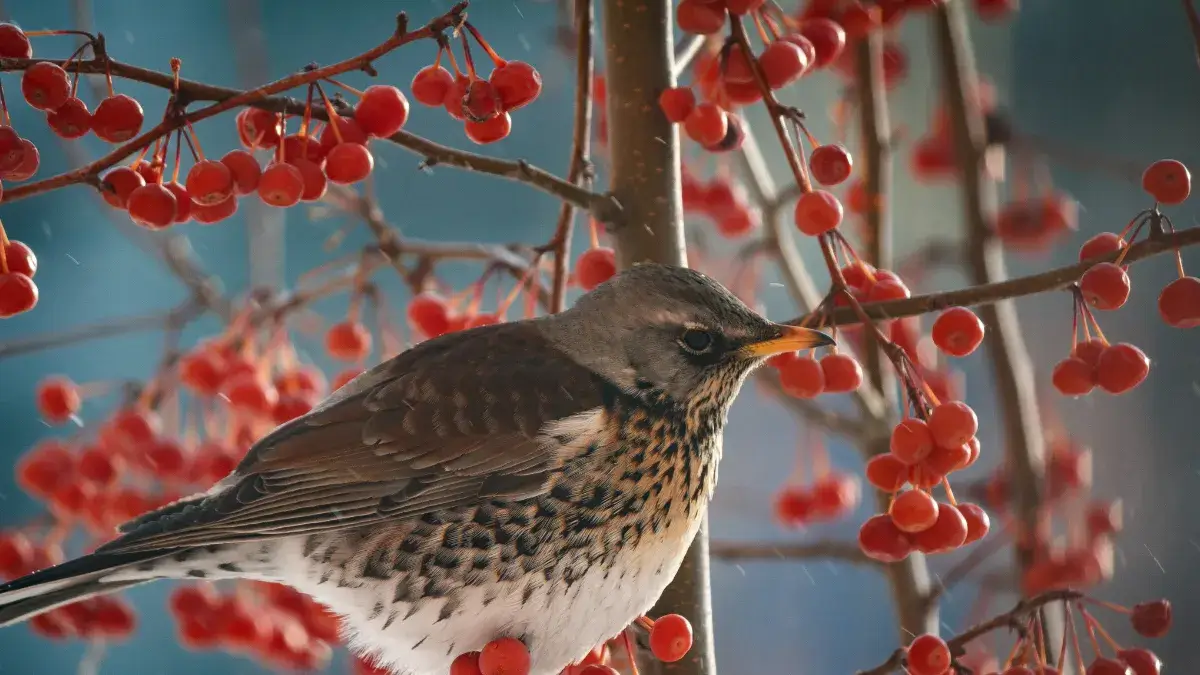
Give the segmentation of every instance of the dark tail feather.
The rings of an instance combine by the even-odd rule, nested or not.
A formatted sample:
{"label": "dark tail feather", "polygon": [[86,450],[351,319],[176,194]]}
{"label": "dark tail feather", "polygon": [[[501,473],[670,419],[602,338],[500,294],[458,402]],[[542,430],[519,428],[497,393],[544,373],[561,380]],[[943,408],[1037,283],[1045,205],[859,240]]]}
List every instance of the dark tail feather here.
{"label": "dark tail feather", "polygon": [[169,555],[171,551],[148,551],[132,553],[108,554],[92,554],[36,572],[0,586],[0,627],[15,624],[58,607],[98,595],[115,592],[153,580],[156,576],[151,570],[140,574],[133,569],[136,565]]}

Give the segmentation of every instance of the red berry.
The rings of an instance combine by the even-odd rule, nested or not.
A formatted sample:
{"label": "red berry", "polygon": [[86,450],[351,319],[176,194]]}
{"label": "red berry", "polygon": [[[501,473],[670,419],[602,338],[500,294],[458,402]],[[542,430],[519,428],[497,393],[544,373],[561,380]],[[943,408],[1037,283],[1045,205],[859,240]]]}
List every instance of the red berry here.
{"label": "red berry", "polygon": [[1190,193],[1190,173],[1187,167],[1181,162],[1169,159],[1156,161],[1145,170],[1142,177],[1142,187],[1148,193],[1159,203],[1170,205],[1179,204],[1186,200]]}
{"label": "red berry", "polygon": [[454,76],[446,69],[438,65],[431,65],[420,69],[414,77],[410,87],[413,96],[419,103],[431,107],[443,107],[450,89],[454,86]]}
{"label": "red berry", "polygon": [[9,274],[0,274],[0,318],[7,318],[31,310],[38,302],[38,288],[30,278],[24,275],[11,273]]}
{"label": "red berry", "polygon": [[497,116],[504,110],[498,94],[489,81],[478,79],[472,79],[467,85],[462,103],[463,111],[467,120],[477,122],[484,122]]}
{"label": "red berry", "polygon": [[4,252],[9,273],[20,274],[32,278],[36,275],[38,267],[37,257],[29,246],[17,240],[9,240]]}
{"label": "red berry", "polygon": [[661,661],[669,663],[676,662],[684,658],[693,645],[693,632],[689,621],[683,616],[676,614],[667,614],[656,619],[650,632],[649,641],[651,650],[655,657]]}
{"label": "red berry", "polygon": [[798,44],[785,40],[776,40],[768,45],[759,57],[759,63],[769,87],[775,91],[791,84],[800,79],[805,73],[809,65],[808,56]]}
{"label": "red berry", "polygon": [[679,28],[685,32],[702,35],[712,35],[718,33],[726,26],[726,16],[724,10],[720,5],[704,0],[681,0],[676,8],[676,22]]}
{"label": "red berry", "polygon": [[70,78],[63,68],[55,64],[43,61],[31,65],[22,76],[21,85],[22,92],[27,102],[34,108],[45,111],[51,111],[63,105],[70,96]]}
{"label": "red berry", "polygon": [[487,643],[480,654],[479,663],[481,675],[528,675],[530,669],[531,659],[528,649],[521,641],[514,638],[504,637]]}
{"label": "red berry", "polygon": [[784,525],[795,527],[801,527],[807,524],[814,512],[815,502],[813,496],[801,486],[787,486],[777,495],[774,504],[774,512],[777,519]]}
{"label": "red berry", "polygon": [[1151,651],[1144,648],[1128,648],[1118,651],[1118,658],[1132,669],[1133,675],[1160,675],[1162,671],[1162,661]]}
{"label": "red berry", "polygon": [[821,359],[820,363],[824,379],[824,391],[828,393],[846,393],[856,391],[860,388],[863,382],[863,372],[861,366],[854,357],[844,354],[829,354]]}
{"label": "red berry", "polygon": [[1119,235],[1109,232],[1104,232],[1094,236],[1084,243],[1080,250],[1079,258],[1081,262],[1094,258],[1111,255],[1121,250],[1127,246],[1124,240]]}
{"label": "red berry", "polygon": [[814,179],[823,185],[832,186],[842,183],[849,177],[853,166],[852,156],[845,147],[839,144],[817,146],[810,155],[810,167]]}
{"label": "red berry", "polygon": [[80,138],[88,133],[92,127],[92,115],[87,106],[83,101],[72,96],[57,108],[47,114],[47,121],[52,130],[61,138],[70,139]]}
{"label": "red berry", "polygon": [[450,675],[481,675],[480,665],[480,651],[462,653],[452,661],[450,668]]}
{"label": "red berry", "polygon": [[[142,458],[152,475],[158,478],[168,480],[175,480],[181,478],[187,467],[187,456],[180,445],[175,441],[168,439],[159,439],[146,450]],[[231,402],[238,401],[237,407],[242,410],[247,408],[241,403],[245,390],[234,388],[229,390],[231,397]]]}
{"label": "red berry", "polygon": [[233,179],[236,194],[244,195],[256,192],[261,178],[262,170],[257,160],[251,153],[241,149],[235,149],[226,154],[220,161],[228,169]]}
{"label": "red berry", "polygon": [[127,206],[130,216],[134,223],[155,230],[170,226],[175,222],[177,215],[177,202],[174,192],[160,183],[153,183],[136,188],[128,197]]}
{"label": "red berry", "polygon": [[840,516],[854,509],[858,504],[861,498],[861,487],[859,479],[855,476],[837,473],[832,473],[814,482],[812,490],[812,509],[815,516],[832,519]]}
{"label": "red berry", "polygon": [[465,125],[466,136],[477,144],[484,145],[499,141],[507,137],[511,131],[511,117],[506,111],[483,121],[466,120]]}
{"label": "red berry", "polygon": [[971,407],[960,401],[952,401],[938,405],[934,408],[928,419],[928,424],[930,432],[936,445],[947,447],[954,447],[966,445],[978,430],[978,418]]}
{"label": "red berry", "polygon": [[976,350],[983,340],[985,330],[983,322],[970,310],[964,307],[952,307],[939,314],[932,327],[932,339],[939,349],[952,356],[961,357],[969,355]]}
{"label": "red berry", "polygon": [[1093,307],[1100,310],[1112,310],[1121,307],[1127,300],[1131,290],[1129,277],[1123,268],[1113,263],[1107,262],[1102,262],[1088,269],[1080,279],[1080,289],[1086,301]]}
{"label": "red berry", "polygon": [[1166,286],[1162,291],[1158,299],[1158,309],[1163,320],[1170,326],[1178,328],[1194,328],[1200,326],[1200,279],[1189,276],[1177,279]]}
{"label": "red berry", "polygon": [[938,636],[930,634],[925,634],[916,637],[908,647],[906,661],[907,668],[911,675],[944,675],[949,672],[952,662],[952,658],[948,645]]}
{"label": "red berry", "polygon": [[787,369],[781,371],[781,386],[788,395],[803,399],[811,399],[823,393],[825,389],[824,374],[819,362],[810,357],[797,359],[788,365]]}
{"label": "red berry", "polygon": [[607,247],[593,247],[582,253],[576,263],[575,277],[580,287],[586,291],[590,291],[614,276],[617,270],[615,251]]}
{"label": "red berry", "polygon": [[33,176],[38,170],[40,163],[39,151],[35,145],[27,139],[20,139],[21,157],[20,162],[13,168],[0,174],[3,179],[17,182],[27,180]]}
{"label": "red berry", "polygon": [[843,208],[841,202],[832,193],[822,190],[815,190],[801,194],[796,204],[794,214],[795,225],[803,233],[810,236],[816,236],[834,229],[841,223],[843,216]]}
{"label": "red berry", "polygon": [[449,309],[444,298],[432,293],[421,293],[412,298],[407,308],[407,316],[411,324],[427,338],[437,337],[447,332],[450,324]]}
{"label": "red berry", "polygon": [[540,74],[534,67],[527,63],[519,61],[509,61],[495,68],[490,76],[489,81],[500,100],[503,110],[510,111],[520,108],[530,103],[538,97],[542,88],[542,79]]}
{"label": "red berry", "polygon": [[1136,387],[1147,377],[1150,366],[1150,360],[1138,347],[1127,343],[1112,344],[1102,352],[1096,367],[1096,380],[1098,385],[1110,394],[1119,395]]}
{"label": "red berry", "polygon": [[33,52],[29,39],[21,28],[11,23],[0,23],[0,58],[20,58],[27,59],[32,58]]}
{"label": "red berry", "polygon": [[1132,670],[1125,664],[1119,661],[1100,656],[1097,656],[1086,669],[1086,675],[1134,675]]}
{"label": "red berry", "polygon": [[117,482],[121,459],[105,449],[97,446],[93,446],[86,449],[79,457],[78,468],[80,476],[100,487],[108,487]]}
{"label": "red berry", "polygon": [[304,191],[305,185],[304,177],[296,166],[288,163],[272,162],[262,173],[257,190],[260,199],[265,203],[271,206],[282,208],[293,206],[299,202]]}
{"label": "red berry", "polygon": [[313,402],[307,397],[295,395],[286,395],[279,398],[272,410],[271,417],[276,424],[281,424],[290,421],[310,412],[313,407]]}
{"label": "red berry", "polygon": [[24,160],[25,147],[22,143],[22,139],[11,126],[0,125],[0,172],[7,172],[16,169]]}
{"label": "red berry", "polygon": [[[34,555],[33,546],[27,537],[19,532],[8,532],[0,531],[0,578],[13,578],[24,574],[33,561]],[[0,24],[1,30],[4,24]]]}
{"label": "red berry", "polygon": [[177,224],[184,223],[191,219],[191,210],[192,202],[191,197],[185,187],[176,182],[163,184],[174,195],[176,202],[176,214],[174,222]]}
{"label": "red berry", "polygon": [[332,379],[330,386],[330,391],[336,391],[352,381],[364,372],[364,369],[355,369],[351,368],[340,372]]}
{"label": "red berry", "polygon": [[125,209],[130,195],[136,189],[145,185],[144,177],[131,167],[119,167],[110,171],[104,176],[102,183],[105,188],[102,192],[105,201],[115,208]]}
{"label": "red berry", "polygon": [[673,123],[682,123],[690,114],[696,105],[696,98],[692,88],[684,86],[665,89],[658,99],[660,107],[669,121]]}
{"label": "red berry", "polygon": [[943,503],[938,503],[938,514],[935,523],[930,527],[913,535],[913,543],[917,549],[927,554],[944,552],[956,549],[964,545],[968,535],[968,525],[966,519],[960,511],[951,505]]}
{"label": "red berry", "polygon": [[471,79],[465,75],[460,75],[455,78],[453,85],[447,91],[444,106],[448,114],[456,120],[463,121],[467,118],[464,109],[464,103],[468,89],[471,83]]}
{"label": "red berry", "polygon": [[811,42],[817,55],[811,67],[822,68],[834,62],[841,54],[846,44],[846,34],[843,28],[834,21],[824,18],[806,19],[801,25],[799,33]]}
{"label": "red berry", "polygon": [[342,143],[354,143],[367,146],[370,138],[355,119],[344,117],[336,117],[336,123],[332,120],[322,128],[319,137],[319,141],[326,156],[336,146]]}
{"label": "red berry", "polygon": [[50,377],[40,383],[37,389],[37,407],[44,420],[52,424],[62,424],[68,421],[78,413],[82,400],[78,387],[71,380],[61,377]]}
{"label": "red berry", "polygon": [[267,149],[273,149],[279,145],[283,131],[281,114],[257,108],[246,108],[239,113],[236,120],[239,138],[243,146],[251,150],[260,148]]}
{"label": "red berry", "polygon": [[327,333],[325,342],[327,351],[333,358],[346,361],[359,361],[365,359],[370,353],[372,342],[371,333],[361,323],[350,321],[344,321],[331,327]]}
{"label": "red berry", "polygon": [[883,514],[878,514],[870,518],[860,527],[858,538],[860,549],[871,559],[886,563],[893,563],[906,559],[913,549],[912,544],[907,534],[898,529],[890,516]]}
{"label": "red berry", "polygon": [[990,518],[984,509],[977,505],[966,503],[959,503],[957,508],[964,518],[967,524],[967,535],[964,545],[973,543],[980,540],[986,536],[990,529]]}
{"label": "red berry", "polygon": [[119,143],[130,140],[140,132],[144,119],[143,109],[138,101],[124,94],[117,94],[104,99],[97,107],[92,116],[92,128],[97,137],[110,143]]}
{"label": "red berry", "polygon": [[919,490],[907,490],[897,495],[889,508],[889,514],[898,529],[907,533],[917,533],[932,527],[937,520],[939,511],[937,502],[926,492]]}
{"label": "red berry", "polygon": [[1167,600],[1163,599],[1136,604],[1132,609],[1130,616],[1132,626],[1139,635],[1150,638],[1159,638],[1165,636],[1171,627],[1173,615],[1171,603]]}
{"label": "red berry", "polygon": [[870,484],[881,491],[890,493],[899,490],[907,480],[909,467],[891,454],[881,454],[873,457],[868,461],[865,470],[867,479]]}
{"label": "red berry", "polygon": [[238,205],[238,199],[231,197],[224,201],[213,205],[204,205],[193,202],[190,206],[192,220],[200,224],[213,224],[224,220],[232,216],[237,211]]}
{"label": "red berry", "polygon": [[409,104],[403,93],[398,88],[387,85],[372,85],[365,90],[355,109],[354,117],[358,124],[367,134],[377,137],[388,137],[400,130],[406,122],[409,112]]}
{"label": "red berry", "polygon": [[210,160],[202,160],[194,165],[188,172],[185,183],[186,188],[195,204],[203,206],[214,206],[232,198],[235,188],[233,175],[228,166],[221,162]]}
{"label": "red berry", "polygon": [[688,137],[703,146],[709,146],[719,144],[725,137],[729,127],[729,120],[726,111],[713,103],[705,102],[697,105],[691,112],[684,121],[684,130]]}
{"label": "red berry", "polygon": [[928,424],[919,418],[906,418],[895,426],[891,435],[889,448],[892,456],[907,465],[914,465],[921,461],[932,452],[934,445],[934,440]]}
{"label": "red berry", "polygon": [[366,146],[356,143],[347,142],[335,146],[330,150],[326,160],[325,173],[331,183],[348,185],[362,181],[372,172],[374,165],[373,155]]}
{"label": "red berry", "polygon": [[1084,396],[1092,391],[1096,384],[1096,371],[1094,366],[1077,357],[1069,357],[1059,362],[1054,368],[1052,374],[1052,384],[1062,395],[1073,397]]}

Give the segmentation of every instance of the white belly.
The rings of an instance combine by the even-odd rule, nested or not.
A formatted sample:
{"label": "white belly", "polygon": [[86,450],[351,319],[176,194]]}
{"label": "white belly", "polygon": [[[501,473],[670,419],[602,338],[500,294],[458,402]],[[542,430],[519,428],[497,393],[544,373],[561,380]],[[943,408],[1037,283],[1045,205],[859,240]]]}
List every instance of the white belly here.
{"label": "white belly", "polygon": [[[570,586],[543,584],[526,599],[524,580],[465,588],[457,608],[448,618],[438,621],[444,602],[431,602],[406,618],[395,619],[385,627],[388,611],[379,612],[377,604],[389,602],[395,594],[396,580],[361,579],[352,588],[329,581],[318,583],[321,571],[301,553],[299,540],[290,541],[277,560],[296,561],[283,570],[283,581],[311,595],[344,617],[346,633],[356,651],[375,655],[379,663],[389,666],[397,675],[446,675],[454,657],[464,652],[481,650],[488,641],[500,637],[524,637],[532,654],[532,675],[556,675],[565,667],[581,659],[593,647],[618,635],[632,620],[650,610],[674,576],[700,523],[695,519],[643,540],[642,546],[622,553],[610,572],[593,566]],[[484,606],[485,595],[495,598]]]}

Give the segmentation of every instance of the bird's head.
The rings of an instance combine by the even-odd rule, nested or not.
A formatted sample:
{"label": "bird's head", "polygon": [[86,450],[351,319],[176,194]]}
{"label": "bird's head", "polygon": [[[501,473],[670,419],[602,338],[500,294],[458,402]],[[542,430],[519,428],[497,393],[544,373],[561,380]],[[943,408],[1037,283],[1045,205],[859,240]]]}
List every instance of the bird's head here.
{"label": "bird's head", "polygon": [[747,306],[723,286],[703,274],[686,268],[644,263],[627,270],[580,298],[570,310],[551,318],[548,328],[568,354],[628,392],[664,396],[682,403],[702,396],[724,404],[733,398],[746,375],[772,355],[833,344],[831,337],[814,330],[772,323]]}

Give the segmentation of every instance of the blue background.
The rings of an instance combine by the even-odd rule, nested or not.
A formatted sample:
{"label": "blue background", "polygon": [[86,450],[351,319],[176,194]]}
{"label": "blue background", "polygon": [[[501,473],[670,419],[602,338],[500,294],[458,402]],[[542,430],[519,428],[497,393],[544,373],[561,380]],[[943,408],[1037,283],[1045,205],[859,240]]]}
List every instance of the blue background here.
{"label": "blue background", "polygon": [[[1200,77],[1181,9],[1173,2],[1106,3],[1061,0],[1028,3],[1014,22],[1001,26],[973,26],[980,62],[1023,132],[1049,137],[1084,151],[1144,162],[1168,155],[1200,167]],[[1163,594],[1175,600],[1177,619],[1174,634],[1153,645],[1175,672],[1186,672],[1200,659],[1184,637],[1197,629],[1197,532],[1193,491],[1197,485],[1198,350],[1195,334],[1163,327],[1153,307],[1158,291],[1174,272],[1167,257],[1136,266],[1129,308],[1102,318],[1108,335],[1141,345],[1157,364],[1146,384],[1126,397],[1093,396],[1078,403],[1046,398],[1079,439],[1095,448],[1097,494],[1125,499],[1127,532],[1118,541],[1117,579],[1102,596],[1124,604]],[[166,71],[170,57],[182,58],[185,77],[237,88],[282,76],[310,62],[332,63],[383,40],[398,6],[409,10],[415,26],[453,3],[362,0],[334,3],[235,0],[183,3],[124,0],[82,5],[118,60]],[[718,656],[723,672],[786,672],[839,675],[880,662],[896,643],[885,581],[875,572],[817,561],[801,563],[713,563]],[[9,235],[29,243],[40,254],[38,310],[0,324],[0,343],[105,319],[168,309],[187,298],[186,290],[116,226],[91,190],[75,187],[0,207]],[[447,168],[417,172],[417,158],[398,146],[375,146],[381,203],[390,220],[413,238],[539,242],[549,237],[558,208],[553,200],[524,187]],[[712,510],[713,538],[852,538],[867,509],[844,522],[800,535],[784,532],[770,520],[770,497],[790,464],[802,430],[787,412],[748,386],[731,416],[720,488]],[[542,99],[515,115],[513,134],[485,152],[528,161],[560,174],[565,171],[570,130],[572,64],[549,46],[555,22],[554,3],[478,1],[470,16],[503,55],[535,63],[546,81]],[[152,331],[0,360],[0,464],[8,465],[37,441],[67,432],[47,428],[38,418],[31,395],[39,378],[64,372],[78,382],[145,378],[154,368],[163,336]],[[187,653],[178,645],[165,607],[166,583],[130,593],[142,615],[136,639],[110,648],[101,673],[260,673],[261,665],[220,653]],[[1015,275],[1073,261],[1077,245],[1097,230],[1119,230],[1147,201],[1134,183],[1055,167],[1056,183],[1081,201],[1081,232],[1050,256],[1009,260]],[[960,205],[952,188],[917,186],[906,174],[906,151],[898,156],[895,216],[900,256],[931,238],[955,237],[961,230]],[[245,219],[269,217],[248,208],[216,227],[184,226],[202,265],[235,294],[251,283]],[[908,20],[902,36],[910,51],[912,75],[891,97],[894,122],[909,129],[909,139],[924,132],[936,95],[926,20]],[[1041,381],[1069,346],[1070,300],[1063,293],[1022,300],[1020,310]],[[0,631],[0,673],[55,675],[74,672],[84,646],[43,642],[21,627]],[[283,215],[283,275],[288,282],[331,257],[321,243],[349,221],[292,210]],[[995,465],[1001,436],[985,362],[979,354],[963,361],[970,400],[981,415],[985,457],[974,476]],[[17,102],[13,124],[41,150],[40,178],[72,168],[72,160],[34,111]],[[6,12],[28,29],[73,27],[78,7],[66,0],[6,2]],[[830,75],[818,75],[789,90],[786,98],[808,110],[818,137],[831,135],[826,112],[839,87]],[[378,62],[382,80],[402,85],[434,56],[432,44],[420,42]],[[467,149],[460,126],[443,113],[415,106],[407,129],[438,141]],[[0,478],[0,527],[19,525],[41,512],[4,473]],[[234,147],[233,119],[226,115],[198,126],[203,147],[214,156]],[[974,591],[964,584],[948,597],[942,619],[948,633],[962,628]],[[163,91],[120,81],[118,90],[138,97],[151,119],[166,100]],[[766,286],[761,297],[774,318],[794,315],[783,288]],[[73,42],[54,37],[35,41],[37,55],[66,55]],[[922,291],[963,284],[957,271],[939,271],[926,278]],[[857,454],[831,441],[836,465],[859,472]],[[1195,203],[1169,211],[1179,226],[1195,225]],[[371,239],[357,224],[339,250],[349,252]],[[187,342],[215,332],[217,323],[207,319],[188,328]],[[297,338],[312,361],[328,366],[312,337]],[[106,401],[87,402],[84,424],[102,420]],[[345,311],[344,296],[317,305],[327,318]],[[379,277],[394,305],[404,298],[386,273]],[[92,138],[76,144],[91,158],[104,148]],[[778,179],[785,171],[780,154],[767,148]],[[945,557],[931,562],[935,573],[954,563]],[[15,93],[18,78],[7,74],[2,79]],[[816,266],[815,250],[805,244],[804,254]],[[365,86],[365,77],[352,75],[346,81]],[[346,672],[342,659],[329,672]]]}

